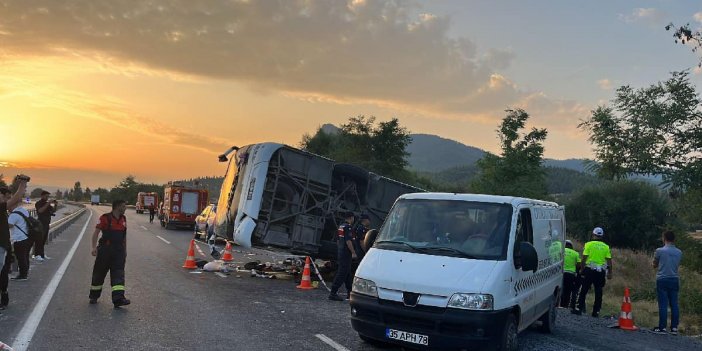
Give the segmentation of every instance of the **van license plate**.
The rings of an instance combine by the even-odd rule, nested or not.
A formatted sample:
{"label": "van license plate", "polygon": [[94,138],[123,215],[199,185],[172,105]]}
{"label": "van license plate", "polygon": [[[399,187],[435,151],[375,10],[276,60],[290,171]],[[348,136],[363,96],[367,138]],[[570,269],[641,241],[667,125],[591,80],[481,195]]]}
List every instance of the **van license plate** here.
{"label": "van license plate", "polygon": [[426,346],[428,345],[428,336],[424,335],[407,332],[388,328],[386,331],[386,336],[390,339],[398,340]]}

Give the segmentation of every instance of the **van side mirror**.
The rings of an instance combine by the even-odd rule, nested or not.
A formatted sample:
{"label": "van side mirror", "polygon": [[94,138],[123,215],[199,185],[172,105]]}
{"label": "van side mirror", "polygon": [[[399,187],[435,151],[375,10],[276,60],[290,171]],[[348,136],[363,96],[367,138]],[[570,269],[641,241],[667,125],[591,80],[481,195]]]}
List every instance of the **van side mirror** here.
{"label": "van side mirror", "polygon": [[374,243],[376,239],[378,234],[378,230],[376,229],[372,229],[367,232],[365,236],[363,244],[364,248],[365,252],[366,251],[371,248]]}
{"label": "van side mirror", "polygon": [[521,265],[521,269],[524,271],[530,271],[536,272],[538,265],[538,256],[536,250],[531,243],[527,242],[521,242],[519,247],[520,247],[519,257]]}

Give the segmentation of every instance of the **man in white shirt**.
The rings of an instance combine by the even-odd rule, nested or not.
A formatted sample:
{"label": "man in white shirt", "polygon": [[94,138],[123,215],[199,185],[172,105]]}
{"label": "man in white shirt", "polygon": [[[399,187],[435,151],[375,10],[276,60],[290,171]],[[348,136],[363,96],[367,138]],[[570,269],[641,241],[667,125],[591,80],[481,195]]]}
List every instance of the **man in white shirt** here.
{"label": "man in white shirt", "polygon": [[16,258],[18,259],[19,274],[11,279],[17,281],[25,281],[28,279],[29,263],[29,255],[32,243],[28,236],[28,226],[26,220],[21,215],[12,212],[19,212],[28,217],[29,217],[29,213],[22,205],[22,203],[19,203],[10,208],[10,214],[8,218],[8,222],[11,232],[11,239]]}

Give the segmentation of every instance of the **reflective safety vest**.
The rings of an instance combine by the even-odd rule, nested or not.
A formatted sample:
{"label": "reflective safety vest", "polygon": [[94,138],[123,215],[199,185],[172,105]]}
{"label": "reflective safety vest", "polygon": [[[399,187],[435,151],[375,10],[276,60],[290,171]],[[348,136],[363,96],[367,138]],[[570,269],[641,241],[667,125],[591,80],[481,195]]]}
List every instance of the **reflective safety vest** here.
{"label": "reflective safety vest", "polygon": [[565,272],[574,273],[576,273],[577,264],[581,259],[580,254],[576,251],[570,248],[566,248],[565,250],[564,269]]}
{"label": "reflective safety vest", "polygon": [[586,262],[586,266],[592,269],[599,271],[605,270],[607,267],[606,259],[611,259],[611,254],[609,246],[605,243],[601,241],[591,241],[586,243],[584,248],[583,255],[588,257]]}

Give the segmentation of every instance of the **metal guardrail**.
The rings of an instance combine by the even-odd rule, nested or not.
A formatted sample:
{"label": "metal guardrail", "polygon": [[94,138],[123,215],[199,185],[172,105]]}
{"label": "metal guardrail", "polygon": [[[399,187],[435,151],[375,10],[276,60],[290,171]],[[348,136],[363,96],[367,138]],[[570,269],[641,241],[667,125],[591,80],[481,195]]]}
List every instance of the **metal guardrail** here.
{"label": "metal guardrail", "polygon": [[61,232],[69,225],[79,217],[86,211],[85,205],[79,204],[72,204],[81,207],[77,211],[53,222],[50,225],[48,242],[52,241],[54,238],[58,237]]}

